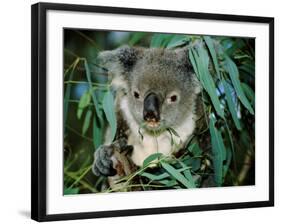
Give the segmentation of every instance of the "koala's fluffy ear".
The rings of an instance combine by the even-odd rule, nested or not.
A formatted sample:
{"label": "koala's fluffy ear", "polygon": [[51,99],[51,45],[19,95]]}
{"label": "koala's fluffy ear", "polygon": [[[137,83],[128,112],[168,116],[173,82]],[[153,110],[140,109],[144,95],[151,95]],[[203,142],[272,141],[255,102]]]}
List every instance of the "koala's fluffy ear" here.
{"label": "koala's fluffy ear", "polygon": [[184,66],[189,70],[192,70],[192,65],[190,61],[188,56],[189,48],[187,47],[182,47],[184,48],[179,48],[175,49],[175,50],[177,57],[178,63]]}
{"label": "koala's fluffy ear", "polygon": [[104,51],[100,52],[97,59],[98,59],[99,66],[100,65],[108,70],[109,75],[111,75],[112,79],[112,83],[111,83],[113,88],[118,89],[128,90],[128,79],[127,75],[141,55],[141,53],[144,51],[140,48],[135,48],[127,46],[123,46],[114,50],[108,51]]}
{"label": "koala's fluffy ear", "polygon": [[193,69],[191,62],[189,58],[189,50],[191,50],[187,47],[183,47],[185,48],[180,48],[176,49],[176,51],[178,63],[179,63],[184,67],[181,69],[185,69],[190,76],[191,74],[191,79],[192,85],[194,88],[195,95],[201,92],[202,90],[202,88],[198,79]]}
{"label": "koala's fluffy ear", "polygon": [[137,60],[140,55],[141,50],[139,48],[135,48],[127,46],[123,46],[114,50],[100,52],[98,56],[98,63],[102,66],[109,70],[110,72],[117,73],[123,73],[121,72],[129,71],[133,66]]}

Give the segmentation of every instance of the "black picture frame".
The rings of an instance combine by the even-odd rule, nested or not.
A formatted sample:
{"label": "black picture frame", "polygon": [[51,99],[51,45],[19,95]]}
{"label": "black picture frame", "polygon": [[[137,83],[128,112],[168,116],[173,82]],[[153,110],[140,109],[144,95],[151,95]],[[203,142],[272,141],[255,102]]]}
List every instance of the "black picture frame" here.
{"label": "black picture frame", "polygon": [[[31,115],[32,125],[32,138],[31,173],[32,177],[31,184],[31,218],[38,221],[46,221],[93,218],[123,216],[155,214],[213,210],[261,207],[274,206],[274,18],[266,17],[261,17],[219,14],[201,13],[177,11],[169,11],[145,9],[110,7],[66,4],[44,3],[32,4],[32,13],[31,22],[32,28],[31,35],[32,46],[31,51],[32,67],[32,95]],[[48,215],[46,212],[46,148],[46,130],[47,126],[46,101],[46,31],[46,14],[48,10],[84,12],[91,13],[107,13],[116,14],[164,17],[170,17],[225,21],[263,23],[269,25],[269,121],[269,200],[263,201],[236,203],[214,204],[190,206],[184,206],[140,209],[77,213],[59,214]]]}

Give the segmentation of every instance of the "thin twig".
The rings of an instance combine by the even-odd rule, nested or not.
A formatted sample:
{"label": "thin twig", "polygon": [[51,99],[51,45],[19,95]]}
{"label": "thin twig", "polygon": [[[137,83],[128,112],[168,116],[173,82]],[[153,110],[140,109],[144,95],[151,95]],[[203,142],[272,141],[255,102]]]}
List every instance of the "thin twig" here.
{"label": "thin twig", "polygon": [[88,166],[90,167],[87,167],[83,173],[71,184],[69,188],[71,188],[77,184],[79,182],[80,182],[81,179],[91,170],[92,166]]}
{"label": "thin twig", "polygon": [[[72,51],[66,48],[64,48],[64,52],[67,53],[72,56],[80,59],[81,60],[86,60],[86,58],[82,57],[81,57]],[[90,63],[97,67],[105,71],[108,71],[108,69],[100,65],[93,62]]]}
{"label": "thin twig", "polygon": [[[81,185],[82,185],[86,188],[90,190],[90,191],[94,193],[98,193],[99,191],[93,187],[89,185],[86,181],[80,180],[79,179],[79,183],[81,183]],[[68,172],[64,172],[64,174],[73,179],[76,180],[78,177],[74,175],[73,174]]]}
{"label": "thin twig", "polygon": [[64,73],[64,78],[66,75],[70,70],[71,69],[75,66],[76,67],[77,67],[77,63],[78,65],[80,59],[78,58],[76,58],[70,66],[66,69]]}
{"label": "thin twig", "polygon": [[122,185],[122,186],[111,189],[106,190],[105,192],[108,193],[115,191],[122,190],[120,189],[126,188],[141,187],[153,187],[164,188],[167,186],[163,185],[155,185],[143,184],[145,185],[139,184],[131,184],[133,185],[129,185],[125,186],[127,185]]}
{"label": "thin twig", "polygon": [[[69,83],[76,84],[89,84],[89,82],[85,81],[74,81],[70,80],[68,81],[64,81],[65,84]],[[91,82],[90,84],[94,86],[102,87],[107,88],[108,88],[109,84],[97,83]]]}
{"label": "thin twig", "polygon": [[78,135],[86,140],[91,141],[89,142],[93,142],[93,140],[92,139],[85,136],[81,134],[76,130],[67,125],[65,125],[67,129],[68,129],[74,133]]}
{"label": "thin twig", "polygon": [[90,42],[97,50],[98,51],[100,51],[101,50],[97,43],[91,38],[85,34],[77,30],[74,30],[74,32],[75,32]]}

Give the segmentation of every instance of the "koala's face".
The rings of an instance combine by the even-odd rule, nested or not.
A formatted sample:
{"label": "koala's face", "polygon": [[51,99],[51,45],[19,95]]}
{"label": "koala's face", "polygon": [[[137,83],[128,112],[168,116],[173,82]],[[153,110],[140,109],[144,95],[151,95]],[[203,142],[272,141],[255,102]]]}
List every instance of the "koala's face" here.
{"label": "koala's face", "polygon": [[120,75],[126,84],[127,94],[129,105],[129,110],[139,125],[150,131],[155,131],[170,127],[176,126],[184,121],[192,111],[196,95],[199,91],[198,84],[191,66],[188,60],[186,51],[181,51],[157,49],[137,49],[127,47],[119,49],[118,56],[119,64],[112,71],[117,68],[121,70]]}

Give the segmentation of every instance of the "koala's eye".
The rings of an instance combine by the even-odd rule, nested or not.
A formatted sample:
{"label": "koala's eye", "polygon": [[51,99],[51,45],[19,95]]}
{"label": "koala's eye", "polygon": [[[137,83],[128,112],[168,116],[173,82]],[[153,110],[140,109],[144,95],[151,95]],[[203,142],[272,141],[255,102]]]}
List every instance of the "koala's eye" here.
{"label": "koala's eye", "polygon": [[177,100],[177,95],[174,95],[170,97],[170,101],[172,102],[176,102]]}
{"label": "koala's eye", "polygon": [[136,99],[139,99],[140,97],[139,93],[135,91],[134,90],[133,94]]}
{"label": "koala's eye", "polygon": [[167,99],[167,103],[169,104],[178,102],[179,100],[179,95],[177,93],[173,93],[169,95],[168,95]]}

